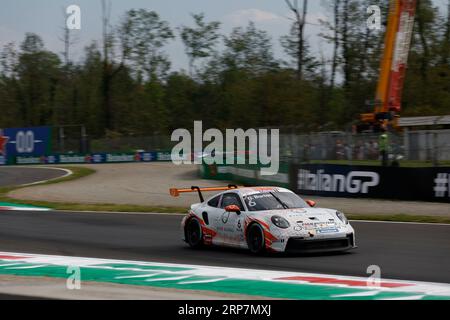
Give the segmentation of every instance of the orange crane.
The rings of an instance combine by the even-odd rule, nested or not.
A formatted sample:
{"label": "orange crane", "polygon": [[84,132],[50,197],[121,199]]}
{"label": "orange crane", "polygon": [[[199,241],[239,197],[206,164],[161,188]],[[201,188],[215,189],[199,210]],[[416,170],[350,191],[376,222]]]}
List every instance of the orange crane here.
{"label": "orange crane", "polygon": [[371,126],[376,131],[382,128],[386,129],[389,127],[396,128],[401,108],[402,92],[413,31],[414,22],[417,0],[390,0],[388,23],[386,32],[383,58],[381,62],[380,73],[375,100],[375,108],[373,112],[361,114],[360,120],[365,124]]}

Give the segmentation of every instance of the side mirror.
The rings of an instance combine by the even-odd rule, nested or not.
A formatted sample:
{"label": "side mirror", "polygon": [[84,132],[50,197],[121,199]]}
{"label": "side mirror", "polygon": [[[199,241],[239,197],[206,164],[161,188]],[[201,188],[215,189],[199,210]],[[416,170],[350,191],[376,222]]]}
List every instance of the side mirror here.
{"label": "side mirror", "polygon": [[239,207],[236,205],[229,205],[225,207],[225,211],[230,212],[235,212],[239,214],[241,213],[239,212],[241,212]]}
{"label": "side mirror", "polygon": [[306,200],[306,203],[311,207],[315,207],[316,206],[316,202],[312,200]]}

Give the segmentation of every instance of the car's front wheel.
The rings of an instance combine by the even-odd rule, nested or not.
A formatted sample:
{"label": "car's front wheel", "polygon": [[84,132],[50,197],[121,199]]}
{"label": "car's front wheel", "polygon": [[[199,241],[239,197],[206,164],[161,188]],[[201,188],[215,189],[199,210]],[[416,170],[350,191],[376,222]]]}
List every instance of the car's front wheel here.
{"label": "car's front wheel", "polygon": [[265,250],[265,242],[264,233],[262,227],[258,224],[254,223],[256,224],[251,225],[248,230],[247,233],[247,241],[248,247],[251,252],[255,254],[260,254],[264,252]]}
{"label": "car's front wheel", "polygon": [[202,246],[203,244],[203,238],[201,225],[197,219],[190,219],[187,224],[185,228],[186,240],[190,247],[194,248],[198,248]]}

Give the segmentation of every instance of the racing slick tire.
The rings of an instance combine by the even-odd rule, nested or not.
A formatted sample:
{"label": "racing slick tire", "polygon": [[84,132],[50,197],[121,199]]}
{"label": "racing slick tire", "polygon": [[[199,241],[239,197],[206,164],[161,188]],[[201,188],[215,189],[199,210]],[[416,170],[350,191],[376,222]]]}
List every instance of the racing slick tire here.
{"label": "racing slick tire", "polygon": [[203,237],[201,225],[197,219],[190,219],[186,225],[185,229],[186,241],[191,248],[199,248],[203,246]]}
{"label": "racing slick tire", "polygon": [[261,254],[265,252],[265,241],[264,232],[262,228],[259,224],[255,223],[251,225],[247,231],[247,242],[249,250],[254,254]]}

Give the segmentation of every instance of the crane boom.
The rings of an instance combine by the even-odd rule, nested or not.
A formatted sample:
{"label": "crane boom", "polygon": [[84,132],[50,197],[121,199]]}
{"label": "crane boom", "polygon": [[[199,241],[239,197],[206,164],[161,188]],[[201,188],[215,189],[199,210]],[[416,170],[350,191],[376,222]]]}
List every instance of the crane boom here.
{"label": "crane boom", "polygon": [[402,0],[400,3],[400,16],[392,64],[391,68],[387,99],[385,101],[386,106],[384,111],[392,111],[398,114],[401,110],[401,103],[404,81],[412,37],[416,5],[416,0]]}
{"label": "crane boom", "polygon": [[406,71],[408,56],[412,39],[414,22],[417,0],[391,0],[389,10],[388,22],[386,31],[383,57],[381,62],[380,73],[375,100],[375,108],[373,113],[362,114],[361,117],[362,122],[383,125],[395,120],[401,110],[401,104],[404,81]]}

